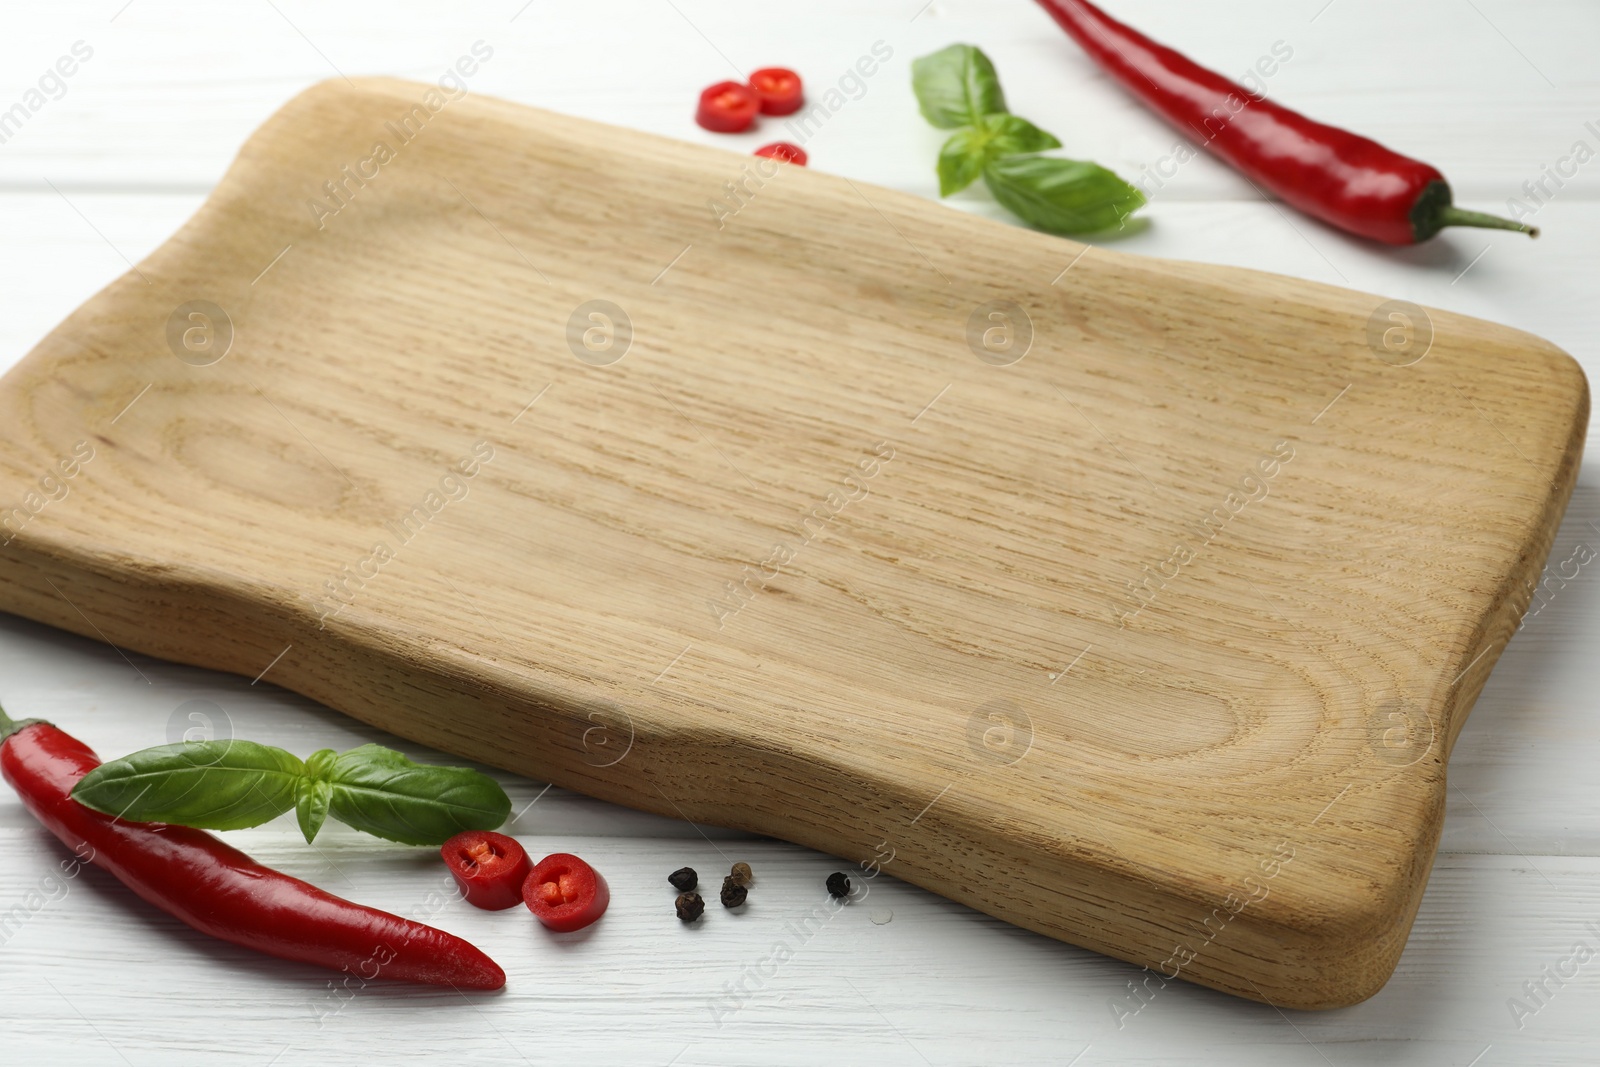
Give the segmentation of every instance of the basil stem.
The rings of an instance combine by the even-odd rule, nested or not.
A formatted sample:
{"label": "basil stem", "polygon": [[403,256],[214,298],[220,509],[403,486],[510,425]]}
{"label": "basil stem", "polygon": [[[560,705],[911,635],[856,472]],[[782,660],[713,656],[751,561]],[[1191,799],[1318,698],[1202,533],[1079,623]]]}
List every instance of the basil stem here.
{"label": "basil stem", "polygon": [[1038,152],[1061,147],[1060,140],[1021,117],[1009,114],[987,115],[974,126],[959,130],[948,139],[941,150],[938,162],[941,198],[965,188],[978,178],[987,164],[998,159],[1017,154]]}

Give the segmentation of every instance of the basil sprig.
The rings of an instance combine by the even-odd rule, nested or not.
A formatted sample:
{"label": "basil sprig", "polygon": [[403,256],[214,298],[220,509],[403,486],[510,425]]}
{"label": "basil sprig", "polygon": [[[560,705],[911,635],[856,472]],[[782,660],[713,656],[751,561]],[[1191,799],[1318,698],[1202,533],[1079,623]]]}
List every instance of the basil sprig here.
{"label": "basil sprig", "polygon": [[941,148],[937,165],[941,197],[957,193],[981,177],[996,201],[1033,227],[1056,234],[1088,233],[1116,226],[1146,203],[1142,192],[1097,164],[1038,155],[1062,145],[1056,137],[1008,111],[994,66],[978,48],[958,43],[913,62],[913,85],[922,114],[934,127],[956,130]]}
{"label": "basil sprig", "polygon": [[329,815],[362,831],[407,845],[437,845],[465,829],[491,830],[502,826],[510,811],[509,797],[494,779],[468,768],[421,765],[390,749],[368,744],[341,754],[326,748],[303,761],[282,749],[241,740],[174,743],[144,750],[95,768],[74,786],[72,797],[89,808],[133,822],[159,822],[221,831],[260,825],[294,808],[305,840],[312,841]]}

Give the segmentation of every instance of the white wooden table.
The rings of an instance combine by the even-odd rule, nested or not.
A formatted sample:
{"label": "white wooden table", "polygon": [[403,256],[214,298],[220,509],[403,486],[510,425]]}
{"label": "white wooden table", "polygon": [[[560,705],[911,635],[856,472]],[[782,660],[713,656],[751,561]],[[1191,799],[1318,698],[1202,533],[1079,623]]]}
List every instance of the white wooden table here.
{"label": "white wooden table", "polygon": [[[1600,1057],[1600,590],[1591,563],[1517,633],[1474,711],[1452,758],[1447,826],[1422,910],[1394,980],[1366,1004],[1325,1014],[1288,1013],[1177,983],[1118,1026],[1135,968],[1020,931],[883,876],[864,899],[808,935],[788,924],[815,904],[831,858],[770,840],[646,816],[504,775],[529,852],[577,851],[607,874],[615,894],[609,916],[588,933],[552,939],[521,913],[490,914],[445,901],[438,859],[331,826],[311,849],[288,820],[229,836],[260,859],[360,901],[426,919],[488,948],[511,976],[503,995],[470,1001],[452,992],[374,984],[345,996],[318,970],[268,960],[197,935],[138,901],[100,871],[52,880],[63,851],[5,790],[0,797],[0,1052],[6,1064],[367,1064],[403,1059],[443,1063],[806,1064],[1594,1064]],[[433,81],[478,41],[493,49],[469,89],[672,136],[753,149],[773,132],[718,138],[690,122],[697,90],[742,68],[791,65],[820,91],[881,40],[894,56],[807,144],[812,167],[933,197],[939,134],[919,119],[909,87],[910,59],[958,40],[979,44],[995,59],[1014,110],[1058,134],[1071,152],[1135,177],[1173,152],[1174,135],[1108,83],[1029,0],[813,0],[772,10],[733,0],[639,0],[313,3],[309,0],[77,0],[15,7],[0,38],[0,109],[26,106],[0,149],[0,366],[8,366],[76,305],[159,244],[197,207],[245,136],[294,92],[322,77],[385,73]],[[1211,65],[1237,75],[1281,42],[1293,55],[1268,81],[1269,93],[1324,120],[1352,127],[1441,166],[1467,206],[1496,211],[1559,167],[1536,214],[1544,239],[1459,230],[1416,250],[1389,250],[1357,242],[1267,202],[1208,158],[1184,164],[1154,192],[1147,228],[1115,243],[1123,251],[1262,268],[1445,307],[1530,329],[1600,371],[1600,161],[1562,163],[1579,141],[1600,152],[1600,9],[1582,0],[1106,0],[1113,12]],[[208,728],[308,752],[375,741],[434,756],[273,686],[152,660],[0,615],[0,698],[14,716],[48,716],[111,756]],[[714,912],[692,930],[674,920],[666,873],[688,863],[712,879],[741,858],[758,872],[748,915]],[[1564,561],[1582,544],[1600,552],[1600,482],[1585,471],[1551,558]],[[71,77],[39,80],[81,41]],[[999,214],[975,188],[950,207]]]}

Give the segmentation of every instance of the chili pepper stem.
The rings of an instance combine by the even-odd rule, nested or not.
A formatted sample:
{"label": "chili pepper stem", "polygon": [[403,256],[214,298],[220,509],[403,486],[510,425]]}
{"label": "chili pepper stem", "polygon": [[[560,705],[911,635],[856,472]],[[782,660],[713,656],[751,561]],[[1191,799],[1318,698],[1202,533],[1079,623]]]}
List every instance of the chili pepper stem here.
{"label": "chili pepper stem", "polygon": [[1447,227],[1458,226],[1507,230],[1527,233],[1531,237],[1537,237],[1540,230],[1520,222],[1458,207],[1453,203],[1453,194],[1447,182],[1437,179],[1429,183],[1417,198],[1410,215],[1414,241],[1418,243],[1428,240]]}
{"label": "chili pepper stem", "polygon": [[45,722],[45,720],[38,719],[12,720],[7,714],[2,706],[0,706],[0,742],[29,726]]}
{"label": "chili pepper stem", "polygon": [[1531,238],[1537,238],[1540,233],[1538,228],[1522,223],[1481,212],[1467,210],[1451,205],[1440,210],[1437,217],[1440,227],[1459,226],[1508,230],[1527,233]]}

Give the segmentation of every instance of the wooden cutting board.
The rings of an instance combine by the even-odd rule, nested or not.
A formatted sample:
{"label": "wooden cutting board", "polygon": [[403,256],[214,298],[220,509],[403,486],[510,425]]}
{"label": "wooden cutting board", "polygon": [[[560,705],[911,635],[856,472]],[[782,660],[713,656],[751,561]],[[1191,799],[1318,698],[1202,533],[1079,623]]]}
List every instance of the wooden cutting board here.
{"label": "wooden cutting board", "polygon": [[1281,277],[1117,254],[981,220],[917,198],[794,167],[763,175],[756,160],[404,81],[328,82],[294,99],[253,137],[206,205],[165,245],[70,316],[0,383],[0,607],[126,648],[275,682],[416,741],[644,810],[771,834],[842,856],[858,884],[884,871],[1032,930],[1147,966],[1127,1012],[1173,976],[1283,1006],[1329,1008],[1369,997],[1394,969],[1423,891],[1441,825],[1449,747],[1528,601],[1574,481],[1587,415],[1587,383],[1574,361],[1538,338],[1483,322]]}

